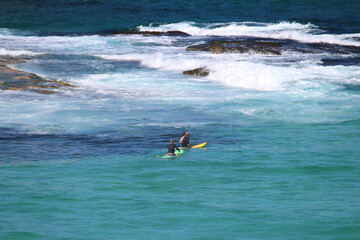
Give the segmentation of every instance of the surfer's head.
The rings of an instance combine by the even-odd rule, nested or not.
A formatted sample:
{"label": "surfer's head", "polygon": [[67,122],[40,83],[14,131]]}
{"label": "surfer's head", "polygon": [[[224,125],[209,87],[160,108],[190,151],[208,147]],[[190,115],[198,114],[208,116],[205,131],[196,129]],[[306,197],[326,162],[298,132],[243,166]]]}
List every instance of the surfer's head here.
{"label": "surfer's head", "polygon": [[172,139],[171,138],[170,143],[174,143],[174,140]]}

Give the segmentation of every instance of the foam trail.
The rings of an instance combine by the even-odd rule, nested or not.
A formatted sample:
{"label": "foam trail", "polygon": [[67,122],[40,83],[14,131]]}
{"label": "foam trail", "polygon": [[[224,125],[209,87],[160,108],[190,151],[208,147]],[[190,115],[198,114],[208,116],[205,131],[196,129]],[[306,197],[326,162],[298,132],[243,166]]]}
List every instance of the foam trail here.
{"label": "foam trail", "polygon": [[36,53],[31,51],[23,50],[8,50],[4,48],[0,48],[0,56],[10,56],[14,57],[25,56],[33,56],[38,55],[43,53]]}

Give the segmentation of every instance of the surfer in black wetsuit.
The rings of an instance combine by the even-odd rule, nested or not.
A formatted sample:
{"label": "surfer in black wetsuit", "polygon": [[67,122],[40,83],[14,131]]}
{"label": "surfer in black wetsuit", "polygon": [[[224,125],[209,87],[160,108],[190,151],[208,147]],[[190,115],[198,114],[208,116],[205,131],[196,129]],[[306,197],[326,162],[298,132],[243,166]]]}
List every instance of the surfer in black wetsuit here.
{"label": "surfer in black wetsuit", "polygon": [[184,147],[190,148],[189,137],[190,139],[190,133],[188,132],[184,132],[179,142],[180,144],[181,142],[183,148]]}
{"label": "surfer in black wetsuit", "polygon": [[170,145],[168,147],[168,155],[175,155],[175,156],[178,154],[175,154],[175,149],[177,149],[180,153],[180,149],[174,144],[174,140],[172,138],[170,141]]}

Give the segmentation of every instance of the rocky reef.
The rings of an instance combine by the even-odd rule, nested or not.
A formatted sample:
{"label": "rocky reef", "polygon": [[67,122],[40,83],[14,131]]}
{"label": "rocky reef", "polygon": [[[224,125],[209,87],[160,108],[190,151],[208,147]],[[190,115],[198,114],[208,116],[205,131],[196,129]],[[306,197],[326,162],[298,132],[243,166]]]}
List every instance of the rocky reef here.
{"label": "rocky reef", "polygon": [[312,43],[300,42],[292,40],[284,39],[280,40],[270,39],[248,38],[238,39],[234,40],[225,38],[220,40],[210,40],[202,44],[192,45],[187,47],[185,51],[199,51],[208,52],[216,54],[227,53],[237,53],[241,54],[246,53],[253,54],[276,55],[281,55],[283,51],[298,52],[305,54],[321,53],[342,54],[348,55],[349,54],[360,54],[360,47],[356,46],[350,46],[326,43],[321,42],[317,43]]}
{"label": "rocky reef", "polygon": [[282,44],[276,42],[256,40],[251,40],[235,41],[227,40],[221,41],[213,40],[203,44],[193,45],[186,48],[186,51],[203,51],[217,54],[226,53],[255,53],[271,55],[281,55],[282,48]]}
{"label": "rocky reef", "polygon": [[[186,51],[201,51],[208,52],[216,54],[227,53],[254,53],[270,55],[281,55],[282,48],[282,44],[276,42],[256,40],[252,39],[238,41],[231,40],[212,40],[207,42],[203,44],[193,45],[186,48]],[[194,70],[183,71],[183,74],[195,76],[204,77],[208,76],[210,72],[205,66],[200,68],[192,69]]]}
{"label": "rocky reef", "polygon": [[0,90],[21,90],[30,91],[43,94],[51,94],[56,92],[55,89],[69,87],[74,87],[67,83],[60,81],[48,80],[36,75],[36,74],[21,71],[13,69],[8,66],[10,64],[15,64],[22,63],[26,61],[26,59],[14,58],[0,58]]}

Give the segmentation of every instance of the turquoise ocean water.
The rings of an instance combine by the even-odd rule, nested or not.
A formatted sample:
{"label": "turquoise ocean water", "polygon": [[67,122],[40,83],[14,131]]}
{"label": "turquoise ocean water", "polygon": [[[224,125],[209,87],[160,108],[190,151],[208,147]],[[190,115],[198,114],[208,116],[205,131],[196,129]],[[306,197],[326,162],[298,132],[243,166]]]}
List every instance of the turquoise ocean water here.
{"label": "turquoise ocean water", "polygon": [[[64,0],[60,1],[0,1],[0,56],[26,58],[27,62],[11,66],[52,80],[59,80],[75,85],[74,89],[59,89],[56,94],[46,95],[23,91],[0,90],[0,239],[359,239],[360,233],[360,50],[360,4],[353,1],[246,1],[146,1]],[[287,43],[289,47],[278,56],[254,53],[240,54],[217,54],[185,51],[186,47],[216,39],[263,39]],[[167,152],[168,141],[172,138],[178,141],[184,131],[190,131],[192,144],[207,142],[206,148],[186,150],[181,157],[169,160],[160,157]],[[165,31],[176,30],[190,33],[191,37],[167,36],[113,35],[108,34],[129,29],[148,31]],[[184,75],[183,71],[199,67],[209,68],[210,74],[203,78]]]}

